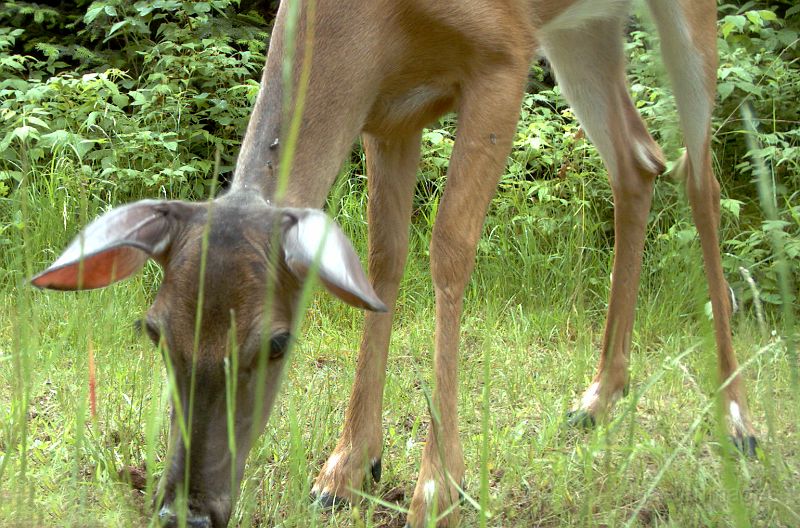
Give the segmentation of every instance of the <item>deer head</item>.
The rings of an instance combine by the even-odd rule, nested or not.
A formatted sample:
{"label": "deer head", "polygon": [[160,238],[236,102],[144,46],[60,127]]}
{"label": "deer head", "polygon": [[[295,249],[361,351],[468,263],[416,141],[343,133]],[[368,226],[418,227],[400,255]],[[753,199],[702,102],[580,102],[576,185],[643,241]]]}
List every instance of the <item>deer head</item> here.
{"label": "deer head", "polygon": [[[301,287],[313,268],[328,291],[351,305],[375,311],[386,311],[367,280],[354,249],[340,229],[319,210],[273,207],[256,194],[236,191],[205,204],[175,201],[141,201],[111,210],[88,225],[52,265],[31,280],[36,287],[63,290],[101,288],[135,274],[151,257],[164,268],[163,282],[143,321],[149,337],[162,348],[174,374],[176,393],[171,418],[168,467],[161,479],[162,506],[159,513],[165,525],[177,524],[175,500],[182,495],[188,502],[187,525],[194,527],[227,526],[252,440],[263,430],[278,388],[289,348]],[[237,360],[234,429],[236,443],[235,458],[229,448],[225,365],[236,345]],[[236,489],[231,489],[231,474],[235,475]],[[188,435],[181,434],[181,420]]]}

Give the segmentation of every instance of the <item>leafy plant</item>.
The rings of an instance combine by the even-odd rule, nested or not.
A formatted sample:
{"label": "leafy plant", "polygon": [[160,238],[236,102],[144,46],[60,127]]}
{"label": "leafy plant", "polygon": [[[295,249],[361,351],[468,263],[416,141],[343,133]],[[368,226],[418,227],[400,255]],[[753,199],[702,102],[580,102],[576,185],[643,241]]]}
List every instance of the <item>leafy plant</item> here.
{"label": "leafy plant", "polygon": [[[203,196],[214,175],[214,157],[220,155],[222,173],[231,170],[258,85],[254,79],[263,66],[266,39],[263,21],[233,13],[231,1],[201,2],[154,1],[130,4],[115,2],[93,2],[77,25],[81,43],[96,45],[80,54],[81,63],[70,72],[61,58],[76,59],[65,47],[41,42],[36,56],[12,53],[25,31],[20,29],[0,31],[0,71],[5,79],[0,83],[0,117],[3,123],[0,145],[0,193],[7,194],[21,179],[27,167],[57,162],[75,167],[77,180],[85,173],[85,183],[95,195],[121,200],[144,194],[168,194],[178,196]],[[79,74],[89,63],[96,67],[94,72]],[[116,51],[114,44],[122,44],[122,50]],[[26,12],[19,8],[18,17]]]}

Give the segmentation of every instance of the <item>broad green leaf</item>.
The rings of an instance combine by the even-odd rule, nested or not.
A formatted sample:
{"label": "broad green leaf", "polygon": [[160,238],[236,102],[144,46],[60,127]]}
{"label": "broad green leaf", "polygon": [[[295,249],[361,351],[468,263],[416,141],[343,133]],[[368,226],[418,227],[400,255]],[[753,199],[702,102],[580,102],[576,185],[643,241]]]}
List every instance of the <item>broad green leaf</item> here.
{"label": "broad green leaf", "polygon": [[729,211],[734,217],[738,219],[742,203],[744,202],[735,199],[727,198],[722,198],[720,202],[722,209]]}
{"label": "broad green leaf", "polygon": [[778,19],[776,14],[772,11],[768,10],[761,10],[760,9],[759,14],[762,19],[766,21],[774,21]]}
{"label": "broad green leaf", "polygon": [[107,34],[106,39],[107,40],[111,38],[118,30],[125,26],[129,24],[129,20],[126,19],[124,20],[119,21],[112,25]]}
{"label": "broad green leaf", "polygon": [[734,85],[729,82],[718,83],[717,89],[721,102],[728,98],[734,89]]}
{"label": "broad green leaf", "polygon": [[93,4],[87,11],[84,17],[84,21],[87,25],[92,23],[103,10],[104,6],[102,5]]}
{"label": "broad green leaf", "polygon": [[29,122],[42,128],[48,129],[50,128],[46,122],[39,118],[34,116],[28,116],[25,120]]}
{"label": "broad green leaf", "polygon": [[763,27],[763,21],[758,11],[750,11],[745,14],[747,18],[755,27]]}
{"label": "broad green leaf", "polygon": [[18,127],[13,131],[13,135],[23,141],[27,140],[29,137],[35,139],[39,138],[39,133],[35,128],[28,125],[23,125]]}

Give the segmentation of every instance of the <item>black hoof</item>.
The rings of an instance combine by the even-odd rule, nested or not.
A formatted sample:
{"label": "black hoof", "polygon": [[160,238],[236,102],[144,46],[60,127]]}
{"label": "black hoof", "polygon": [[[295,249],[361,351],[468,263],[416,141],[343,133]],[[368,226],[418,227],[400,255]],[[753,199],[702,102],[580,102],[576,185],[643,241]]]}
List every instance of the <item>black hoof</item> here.
{"label": "black hoof", "polygon": [[746,436],[732,435],[731,439],[735,447],[744,455],[750,457],[755,457],[758,444],[756,437],[749,435]]}
{"label": "black hoof", "polygon": [[349,504],[347,499],[337,496],[328,492],[324,492],[318,496],[312,492],[311,497],[312,502],[318,507],[325,510],[330,510],[339,509]]}
{"label": "black hoof", "polygon": [[374,482],[379,483],[382,475],[382,468],[381,459],[379,458],[372,462],[370,470],[371,474],[373,478]]}
{"label": "black hoof", "polygon": [[596,421],[594,416],[585,410],[579,409],[580,410],[569,411],[567,414],[567,422],[570,427],[578,427],[586,429],[593,428],[596,426]]}

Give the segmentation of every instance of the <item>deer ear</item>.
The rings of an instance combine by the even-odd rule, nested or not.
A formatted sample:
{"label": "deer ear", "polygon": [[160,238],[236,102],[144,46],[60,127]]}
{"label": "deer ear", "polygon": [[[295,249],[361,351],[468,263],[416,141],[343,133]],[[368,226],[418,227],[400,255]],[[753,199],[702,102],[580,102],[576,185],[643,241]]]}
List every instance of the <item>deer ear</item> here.
{"label": "deer ear", "polygon": [[104,287],[128,277],[142,268],[148,258],[163,254],[171,240],[173,220],[170,213],[176,202],[154,201],[146,200],[115,208],[96,219],[83,230],[52,265],[31,279],[33,286],[59,290],[82,290]]}
{"label": "deer ear", "polygon": [[358,257],[350,242],[338,226],[321,211],[310,209],[285,209],[281,224],[283,250],[286,263],[293,274],[301,280],[305,280],[309,272],[316,264],[318,276],[326,288],[333,294],[350,305],[379,312],[386,312],[387,308],[375,293],[364,272]]}

